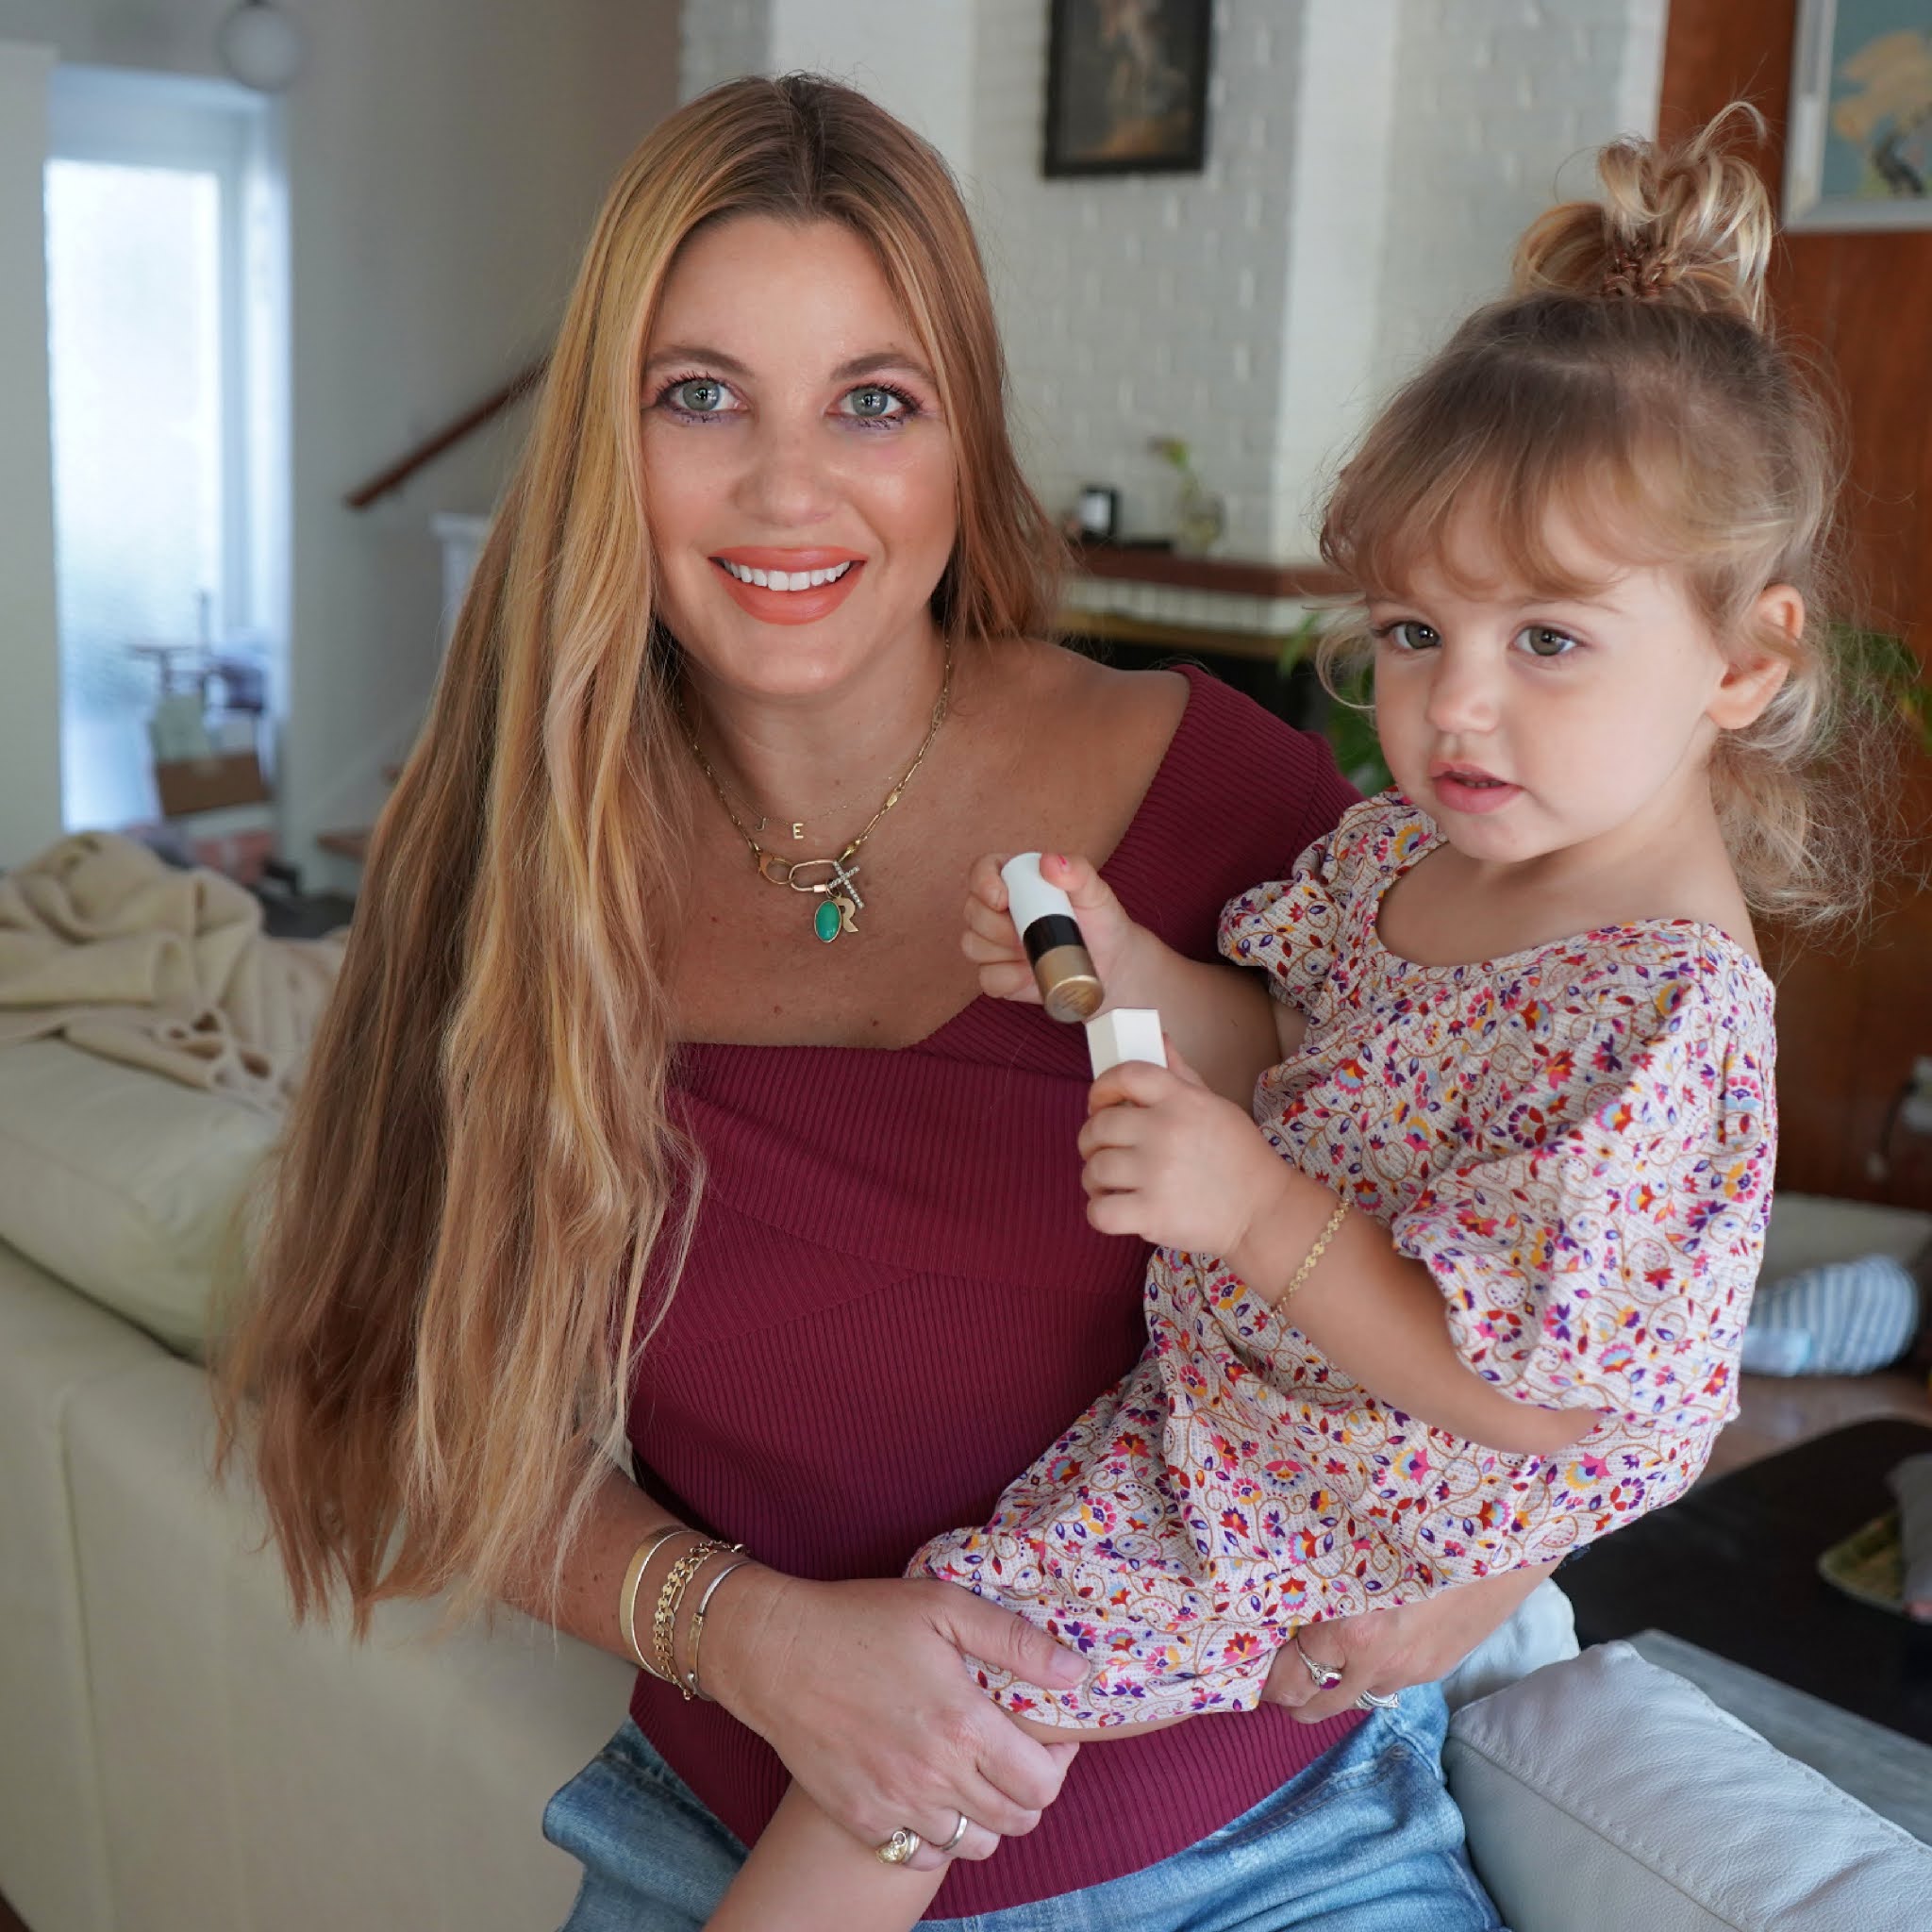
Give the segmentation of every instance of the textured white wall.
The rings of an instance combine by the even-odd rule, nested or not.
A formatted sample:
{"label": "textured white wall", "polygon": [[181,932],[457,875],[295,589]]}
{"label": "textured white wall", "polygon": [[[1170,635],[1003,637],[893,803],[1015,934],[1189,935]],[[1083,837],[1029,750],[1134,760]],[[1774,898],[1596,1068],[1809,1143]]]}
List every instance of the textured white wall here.
{"label": "textured white wall", "polygon": [[1622,133],[1656,133],[1667,0],[1402,0],[1390,161],[1391,193],[1382,257],[1376,371],[1385,385],[1411,370],[1470,308],[1505,291],[1513,242],[1552,199],[1593,191],[1587,152]]}
{"label": "textured white wall", "polygon": [[803,71],[828,75],[866,92],[934,144],[958,175],[969,172],[974,117],[974,84],[975,43],[983,9],[979,0],[720,0],[712,6],[691,0],[685,9],[680,61],[680,98],[686,100],[724,79],[746,74],[775,75]]}
{"label": "textured white wall", "polygon": [[1197,471],[1228,503],[1227,553],[1263,556],[1274,550],[1282,332],[1289,276],[1295,113],[1305,7],[1348,5],[1350,0],[1217,0],[1208,166],[1204,174],[1044,180],[1041,170],[1048,8],[1035,0],[982,0],[972,179],[974,204],[1005,327],[1021,441],[1035,484],[1051,508],[1064,508],[1083,481],[1121,487],[1127,528],[1143,531],[1172,527],[1172,480],[1146,447],[1154,435],[1178,435],[1194,446]]}

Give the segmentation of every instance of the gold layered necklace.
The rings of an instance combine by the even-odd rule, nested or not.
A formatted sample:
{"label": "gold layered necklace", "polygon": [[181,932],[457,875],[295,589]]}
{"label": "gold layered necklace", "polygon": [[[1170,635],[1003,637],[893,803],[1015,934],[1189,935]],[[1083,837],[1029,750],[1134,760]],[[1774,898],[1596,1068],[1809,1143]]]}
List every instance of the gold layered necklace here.
{"label": "gold layered necklace", "polygon": [[[857,933],[856,914],[866,905],[857,884],[858,852],[888,813],[897,803],[920,768],[942,725],[949,701],[952,660],[950,645],[946,650],[941,685],[924,738],[912,758],[869,820],[835,857],[788,860],[765,850],[739,817],[730,795],[705,756],[680,693],[676,700],[679,717],[695,761],[713,790],[732,825],[744,841],[758,874],[769,882],[819,899],[812,917],[812,929],[821,942],[831,943],[843,933]],[[758,829],[763,830],[767,821],[761,816]]]}

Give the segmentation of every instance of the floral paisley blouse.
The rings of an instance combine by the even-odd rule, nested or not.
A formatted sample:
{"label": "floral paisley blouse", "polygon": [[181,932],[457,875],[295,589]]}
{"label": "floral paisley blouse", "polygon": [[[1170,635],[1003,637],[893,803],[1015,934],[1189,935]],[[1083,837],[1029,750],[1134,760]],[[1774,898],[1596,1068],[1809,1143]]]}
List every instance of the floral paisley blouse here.
{"label": "floral paisley blouse", "polygon": [[1008,1489],[988,1525],[935,1539],[911,1568],[965,1585],[1027,1616],[1095,1662],[1083,1687],[1049,1694],[982,1670],[981,1682],[1007,1707],[1050,1724],[1107,1724],[1255,1705],[1275,1650],[1297,1628],[1561,1556],[1682,1493],[1736,1408],[1736,1366],[1768,1212],[1774,1140],[1773,987],[1750,955],[1714,926],[1677,919],[1612,926],[1477,964],[1424,967],[1393,956],[1376,935],[1382,894],[1440,839],[1432,821],[1394,793],[1358,805],[1280,881],[1247,891],[1223,912],[1221,951],[1263,972],[1310,1023],[1301,1051],[1257,1082],[1255,1115],[1274,1148],[1389,1229],[1399,1251],[1425,1264],[1441,1289],[1452,1341],[1473,1371],[1524,1404],[1597,1407],[1607,1419],[1573,1447],[1550,1457],[1495,1451],[1414,1421],[1342,1374],[1212,1256],[1158,1250],[1144,1284],[1148,1344],[1137,1367]]}

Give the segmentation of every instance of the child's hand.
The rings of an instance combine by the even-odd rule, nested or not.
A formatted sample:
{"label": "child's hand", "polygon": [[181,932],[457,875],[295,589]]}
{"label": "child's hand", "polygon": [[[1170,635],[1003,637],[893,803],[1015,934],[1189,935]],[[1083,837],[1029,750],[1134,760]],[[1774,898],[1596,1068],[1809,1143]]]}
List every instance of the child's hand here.
{"label": "child's hand", "polygon": [[1287,1170],[1243,1108],[1209,1091],[1169,1041],[1166,1070],[1145,1062],[1125,1062],[1103,1074],[1090,1089],[1090,1116],[1079,1136],[1090,1224],[1105,1234],[1134,1234],[1160,1245],[1226,1257],[1241,1245],[1257,1218],[1282,1186]]}
{"label": "child's hand", "polygon": [[[1041,995],[1008,909],[1008,889],[998,868],[1012,855],[989,855],[975,861],[970,873],[962,949],[978,968],[981,989],[988,996],[1039,1004]],[[1118,987],[1140,928],[1128,918],[1115,894],[1086,858],[1043,854],[1040,870],[1045,882],[1067,892],[1109,1006],[1134,1003],[1125,987]]]}

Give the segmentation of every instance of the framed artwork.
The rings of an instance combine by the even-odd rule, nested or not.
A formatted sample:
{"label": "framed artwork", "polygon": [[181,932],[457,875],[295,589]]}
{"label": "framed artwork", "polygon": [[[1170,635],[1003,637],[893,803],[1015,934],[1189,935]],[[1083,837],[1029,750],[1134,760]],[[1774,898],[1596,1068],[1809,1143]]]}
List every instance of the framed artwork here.
{"label": "framed artwork", "polygon": [[1205,165],[1212,0],[1053,0],[1050,25],[1043,172],[1048,177],[1142,173],[1199,173]]}
{"label": "framed artwork", "polygon": [[1787,138],[1784,222],[1796,230],[1932,227],[1932,0],[1800,0]]}

